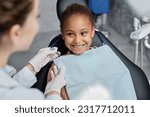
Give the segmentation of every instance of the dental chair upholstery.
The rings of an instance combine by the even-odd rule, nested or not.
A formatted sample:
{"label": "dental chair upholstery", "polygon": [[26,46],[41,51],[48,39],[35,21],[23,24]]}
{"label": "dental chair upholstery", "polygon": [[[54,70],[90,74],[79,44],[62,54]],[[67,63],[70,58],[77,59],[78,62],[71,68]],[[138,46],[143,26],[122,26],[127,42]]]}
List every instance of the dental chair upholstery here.
{"label": "dental chair upholstery", "polygon": [[[107,44],[116,54],[119,57],[129,70],[131,75],[132,79],[136,94],[138,100],[149,100],[150,98],[150,88],[148,80],[144,72],[136,65],[132,62],[125,56],[109,41],[100,31],[96,30],[95,33],[95,37],[94,35],[92,46],[102,46],[103,44]],[[48,71],[52,63],[51,61],[50,63],[49,63],[41,69],[39,73],[37,73],[38,82],[32,87],[34,87],[39,89],[43,92],[44,92],[46,84],[46,80]],[[51,42],[50,41],[49,47],[58,47],[58,49],[61,53],[62,55],[66,53],[68,50],[65,46],[64,42],[61,35],[57,35],[59,36],[54,37]],[[86,1],[82,0],[58,0],[57,3],[57,11],[59,19],[60,19],[61,13],[63,12],[59,9],[64,9],[69,5],[72,3],[80,3],[80,1],[82,5],[84,1],[86,5]]]}

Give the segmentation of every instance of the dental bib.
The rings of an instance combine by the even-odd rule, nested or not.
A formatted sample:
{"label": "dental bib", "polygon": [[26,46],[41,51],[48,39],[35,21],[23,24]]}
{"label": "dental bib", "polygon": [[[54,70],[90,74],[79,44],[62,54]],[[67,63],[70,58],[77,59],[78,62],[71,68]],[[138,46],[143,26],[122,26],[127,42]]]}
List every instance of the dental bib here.
{"label": "dental bib", "polygon": [[128,69],[127,68],[114,52],[113,52],[109,46],[105,45],[102,46],[94,49],[92,49],[87,51],[80,55],[65,55],[58,58],[54,60],[54,64],[58,67],[65,66],[65,75],[64,77],[66,81],[66,89],[70,99],[73,100],[99,100],[103,99],[118,100],[135,100],[137,99],[131,77]]}

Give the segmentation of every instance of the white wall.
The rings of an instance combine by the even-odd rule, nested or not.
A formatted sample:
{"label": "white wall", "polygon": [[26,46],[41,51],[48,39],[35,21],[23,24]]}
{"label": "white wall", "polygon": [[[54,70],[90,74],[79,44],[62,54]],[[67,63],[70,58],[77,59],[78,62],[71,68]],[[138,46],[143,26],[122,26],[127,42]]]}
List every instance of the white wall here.
{"label": "white wall", "polygon": [[44,32],[55,31],[59,30],[59,23],[56,12],[56,1],[58,0],[39,0],[40,2],[40,17],[39,21],[40,25],[40,29],[39,32]]}

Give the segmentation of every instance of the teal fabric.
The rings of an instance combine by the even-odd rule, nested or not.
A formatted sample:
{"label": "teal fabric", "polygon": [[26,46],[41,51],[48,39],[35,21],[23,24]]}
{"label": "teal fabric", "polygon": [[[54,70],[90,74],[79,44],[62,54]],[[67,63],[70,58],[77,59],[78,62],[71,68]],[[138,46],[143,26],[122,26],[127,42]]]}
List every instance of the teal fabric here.
{"label": "teal fabric", "polygon": [[[79,97],[85,97],[81,95],[86,95],[86,99],[91,99],[90,97],[95,94],[94,88],[91,88],[92,86],[97,85],[102,86],[109,94],[110,98],[107,99],[118,100],[133,100],[137,99],[131,77],[129,71],[123,63],[111,49],[108,45],[103,45],[103,46],[93,49],[87,51],[81,55],[65,55],[58,58],[54,60],[54,65],[55,63],[58,67],[65,66],[65,79],[67,83],[66,88],[70,99],[85,99]],[[103,93],[100,91],[101,92],[96,92],[103,97]],[[96,95],[94,99],[97,99]],[[92,89],[93,91],[90,90]]]}

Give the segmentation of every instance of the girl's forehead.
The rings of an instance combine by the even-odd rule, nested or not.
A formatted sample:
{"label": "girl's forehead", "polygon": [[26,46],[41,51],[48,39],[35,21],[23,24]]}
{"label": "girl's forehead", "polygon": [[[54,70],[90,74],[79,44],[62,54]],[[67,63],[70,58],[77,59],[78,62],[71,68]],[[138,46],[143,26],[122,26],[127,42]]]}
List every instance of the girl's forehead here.
{"label": "girl's forehead", "polygon": [[69,16],[66,18],[64,23],[63,24],[62,29],[69,29],[73,27],[73,29],[76,27],[80,27],[80,28],[84,27],[88,28],[86,27],[90,27],[91,28],[93,26],[91,21],[89,17],[89,16],[83,14],[77,13],[75,14],[73,14]]}
{"label": "girl's forehead", "polygon": [[84,20],[88,21],[86,20],[90,21],[89,17],[83,14],[72,14],[74,15],[70,15],[66,20],[74,20],[72,21],[77,20],[81,19],[79,20]]}
{"label": "girl's forehead", "polygon": [[88,17],[86,18],[90,17],[85,14],[81,13],[80,13],[76,13],[69,16],[70,17]]}

